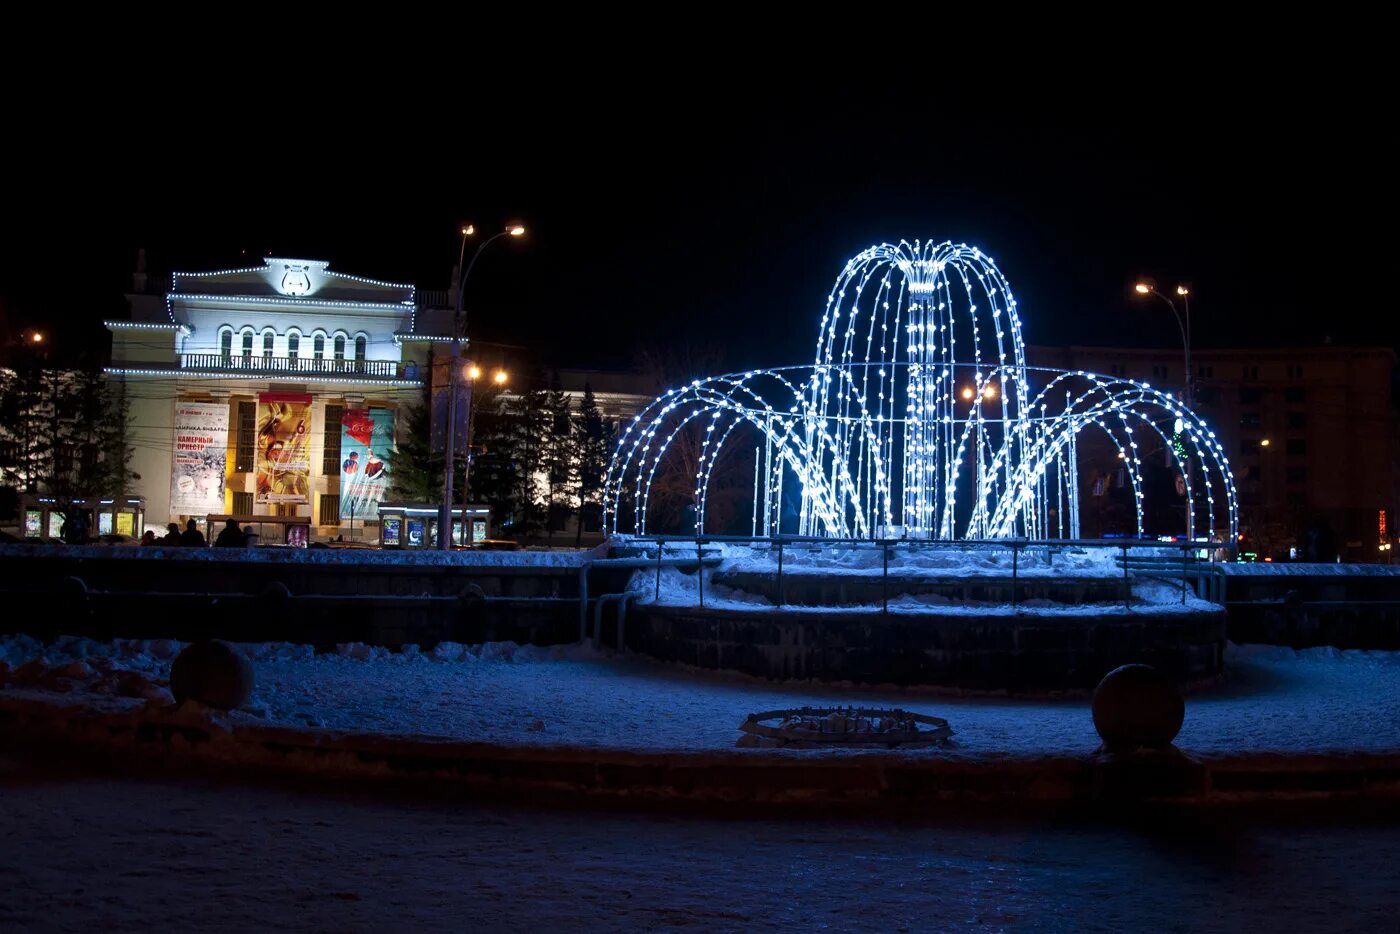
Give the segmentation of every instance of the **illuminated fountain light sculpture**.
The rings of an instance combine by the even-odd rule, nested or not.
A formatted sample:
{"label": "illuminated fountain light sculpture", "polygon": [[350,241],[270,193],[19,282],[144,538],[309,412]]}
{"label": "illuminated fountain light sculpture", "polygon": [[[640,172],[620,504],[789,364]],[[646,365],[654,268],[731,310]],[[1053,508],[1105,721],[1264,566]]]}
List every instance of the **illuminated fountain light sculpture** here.
{"label": "illuminated fountain light sculpture", "polygon": [[797,533],[818,537],[960,539],[1079,538],[1079,447],[1085,434],[1100,433],[1113,446],[1131,489],[1138,536],[1144,536],[1144,458],[1164,450],[1185,503],[1180,531],[1193,539],[1233,541],[1237,528],[1237,499],[1225,452],[1209,427],[1171,395],[1129,378],[1027,367],[1016,300],[992,258],[969,245],[916,241],[872,246],[848,261],[827,299],[812,366],[754,370],[696,380],[656,398],[626,429],[610,462],[605,489],[605,526],[611,531],[646,535],[652,485],[683,435],[696,439],[693,499],[696,525],[685,534],[703,534],[709,485],[717,461],[736,438],[756,436],[753,533],[766,536],[779,533],[785,484],[797,483]]}

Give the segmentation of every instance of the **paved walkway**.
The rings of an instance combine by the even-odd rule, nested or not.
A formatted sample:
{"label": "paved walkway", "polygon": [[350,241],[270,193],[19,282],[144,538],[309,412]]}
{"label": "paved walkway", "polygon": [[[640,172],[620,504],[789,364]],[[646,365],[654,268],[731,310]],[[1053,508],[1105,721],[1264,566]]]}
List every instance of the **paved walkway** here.
{"label": "paved walkway", "polygon": [[1394,826],[1228,825],[1216,819],[1155,829],[1039,823],[970,826],[846,821],[731,821],[602,812],[549,811],[296,793],[285,789],[24,774],[0,765],[0,929],[34,931],[460,930],[762,930],[1245,931],[1394,931],[1400,898],[1395,882],[1400,833]]}

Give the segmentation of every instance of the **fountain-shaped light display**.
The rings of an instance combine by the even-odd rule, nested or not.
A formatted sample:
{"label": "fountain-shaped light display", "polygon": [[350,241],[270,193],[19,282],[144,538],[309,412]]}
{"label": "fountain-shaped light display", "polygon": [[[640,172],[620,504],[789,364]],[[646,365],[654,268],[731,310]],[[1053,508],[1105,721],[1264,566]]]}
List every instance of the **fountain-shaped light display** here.
{"label": "fountain-shaped light display", "polygon": [[[766,537],[782,531],[820,537],[966,539],[1080,537],[1080,443],[1092,432],[1108,438],[1131,487],[1139,538],[1145,534],[1143,465],[1150,452],[1175,471],[1182,531],[1193,540],[1234,541],[1237,527],[1236,494],[1225,451],[1203,421],[1172,396],[1133,379],[1027,366],[1016,299],[991,257],[968,245],[917,241],[872,246],[848,261],[827,299],[812,366],[747,371],[697,380],[658,397],[628,425],[610,462],[605,492],[605,525],[610,531],[646,534],[651,486],[684,431],[698,440],[694,485],[695,528],[682,531],[703,535],[709,482],[728,444],[756,444],[752,532]],[[782,526],[784,486],[796,483],[796,528]]]}

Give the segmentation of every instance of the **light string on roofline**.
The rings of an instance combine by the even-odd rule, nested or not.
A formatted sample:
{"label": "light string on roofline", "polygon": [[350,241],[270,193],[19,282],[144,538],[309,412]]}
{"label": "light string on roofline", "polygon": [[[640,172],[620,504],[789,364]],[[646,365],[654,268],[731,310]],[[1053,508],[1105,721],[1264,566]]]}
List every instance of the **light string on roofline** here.
{"label": "light string on roofline", "polygon": [[732,440],[756,432],[765,463],[755,465],[754,532],[766,535],[784,531],[784,478],[796,478],[795,531],[808,536],[937,538],[1079,537],[1080,442],[1085,432],[1105,437],[1131,491],[1136,534],[1147,534],[1143,439],[1156,438],[1182,488],[1183,533],[1195,540],[1233,541],[1238,529],[1238,502],[1226,452],[1206,423],[1174,397],[1133,379],[1026,366],[1019,306],[992,258],[971,245],[916,240],[872,246],[847,262],[826,299],[811,366],[763,369],[693,380],[658,397],[627,425],[611,458],[604,486],[604,524],[610,531],[646,534],[655,479],[676,454],[674,445],[690,425],[703,425],[691,490],[695,512],[694,534],[702,534],[717,464]]}

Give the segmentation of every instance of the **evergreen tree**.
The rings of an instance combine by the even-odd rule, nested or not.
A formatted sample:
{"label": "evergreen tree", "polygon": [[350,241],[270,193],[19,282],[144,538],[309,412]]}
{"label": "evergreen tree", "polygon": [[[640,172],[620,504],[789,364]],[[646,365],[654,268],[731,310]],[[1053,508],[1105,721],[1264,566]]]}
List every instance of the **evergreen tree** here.
{"label": "evergreen tree", "polygon": [[392,470],[392,498],[410,502],[433,503],[440,501],[443,487],[443,456],[433,454],[431,446],[431,411],[426,397],[421,402],[403,407],[399,414],[401,419],[397,434]]}
{"label": "evergreen tree", "polygon": [[603,419],[590,384],[585,383],[577,424],[577,470],[580,511],[576,543],[580,545],[585,525],[590,531],[601,528],[601,517],[607,468],[614,441],[612,424]]}
{"label": "evergreen tree", "polygon": [[509,405],[499,390],[491,389],[476,395],[473,400],[475,405],[470,484],[470,502],[490,505],[495,526],[514,535],[517,487],[516,433]]}
{"label": "evergreen tree", "polygon": [[515,534],[522,537],[536,534],[545,527],[546,509],[548,503],[546,451],[549,422],[548,393],[545,389],[535,388],[511,397],[504,409],[508,422],[508,443],[510,455],[514,465],[513,496],[515,509],[512,521]]}
{"label": "evergreen tree", "polygon": [[577,505],[578,485],[578,447],[569,399],[563,390],[556,372],[542,400],[547,429],[544,435],[541,454],[547,510],[547,529],[550,533],[563,529]]}
{"label": "evergreen tree", "polygon": [[7,372],[0,381],[0,425],[4,425],[0,456],[0,469],[5,483],[32,493],[39,491],[55,498],[55,511],[62,515],[72,540],[82,540],[89,531],[90,506],[74,504],[79,499],[113,498],[125,494],[127,482],[135,476],[130,471],[131,450],[127,440],[129,411],[122,385],[111,383],[96,369],[67,370],[43,369],[35,366]]}
{"label": "evergreen tree", "polygon": [[6,486],[28,493],[39,492],[45,464],[51,460],[54,439],[50,384],[50,372],[36,365],[22,365],[13,370],[0,371],[0,480]]}

